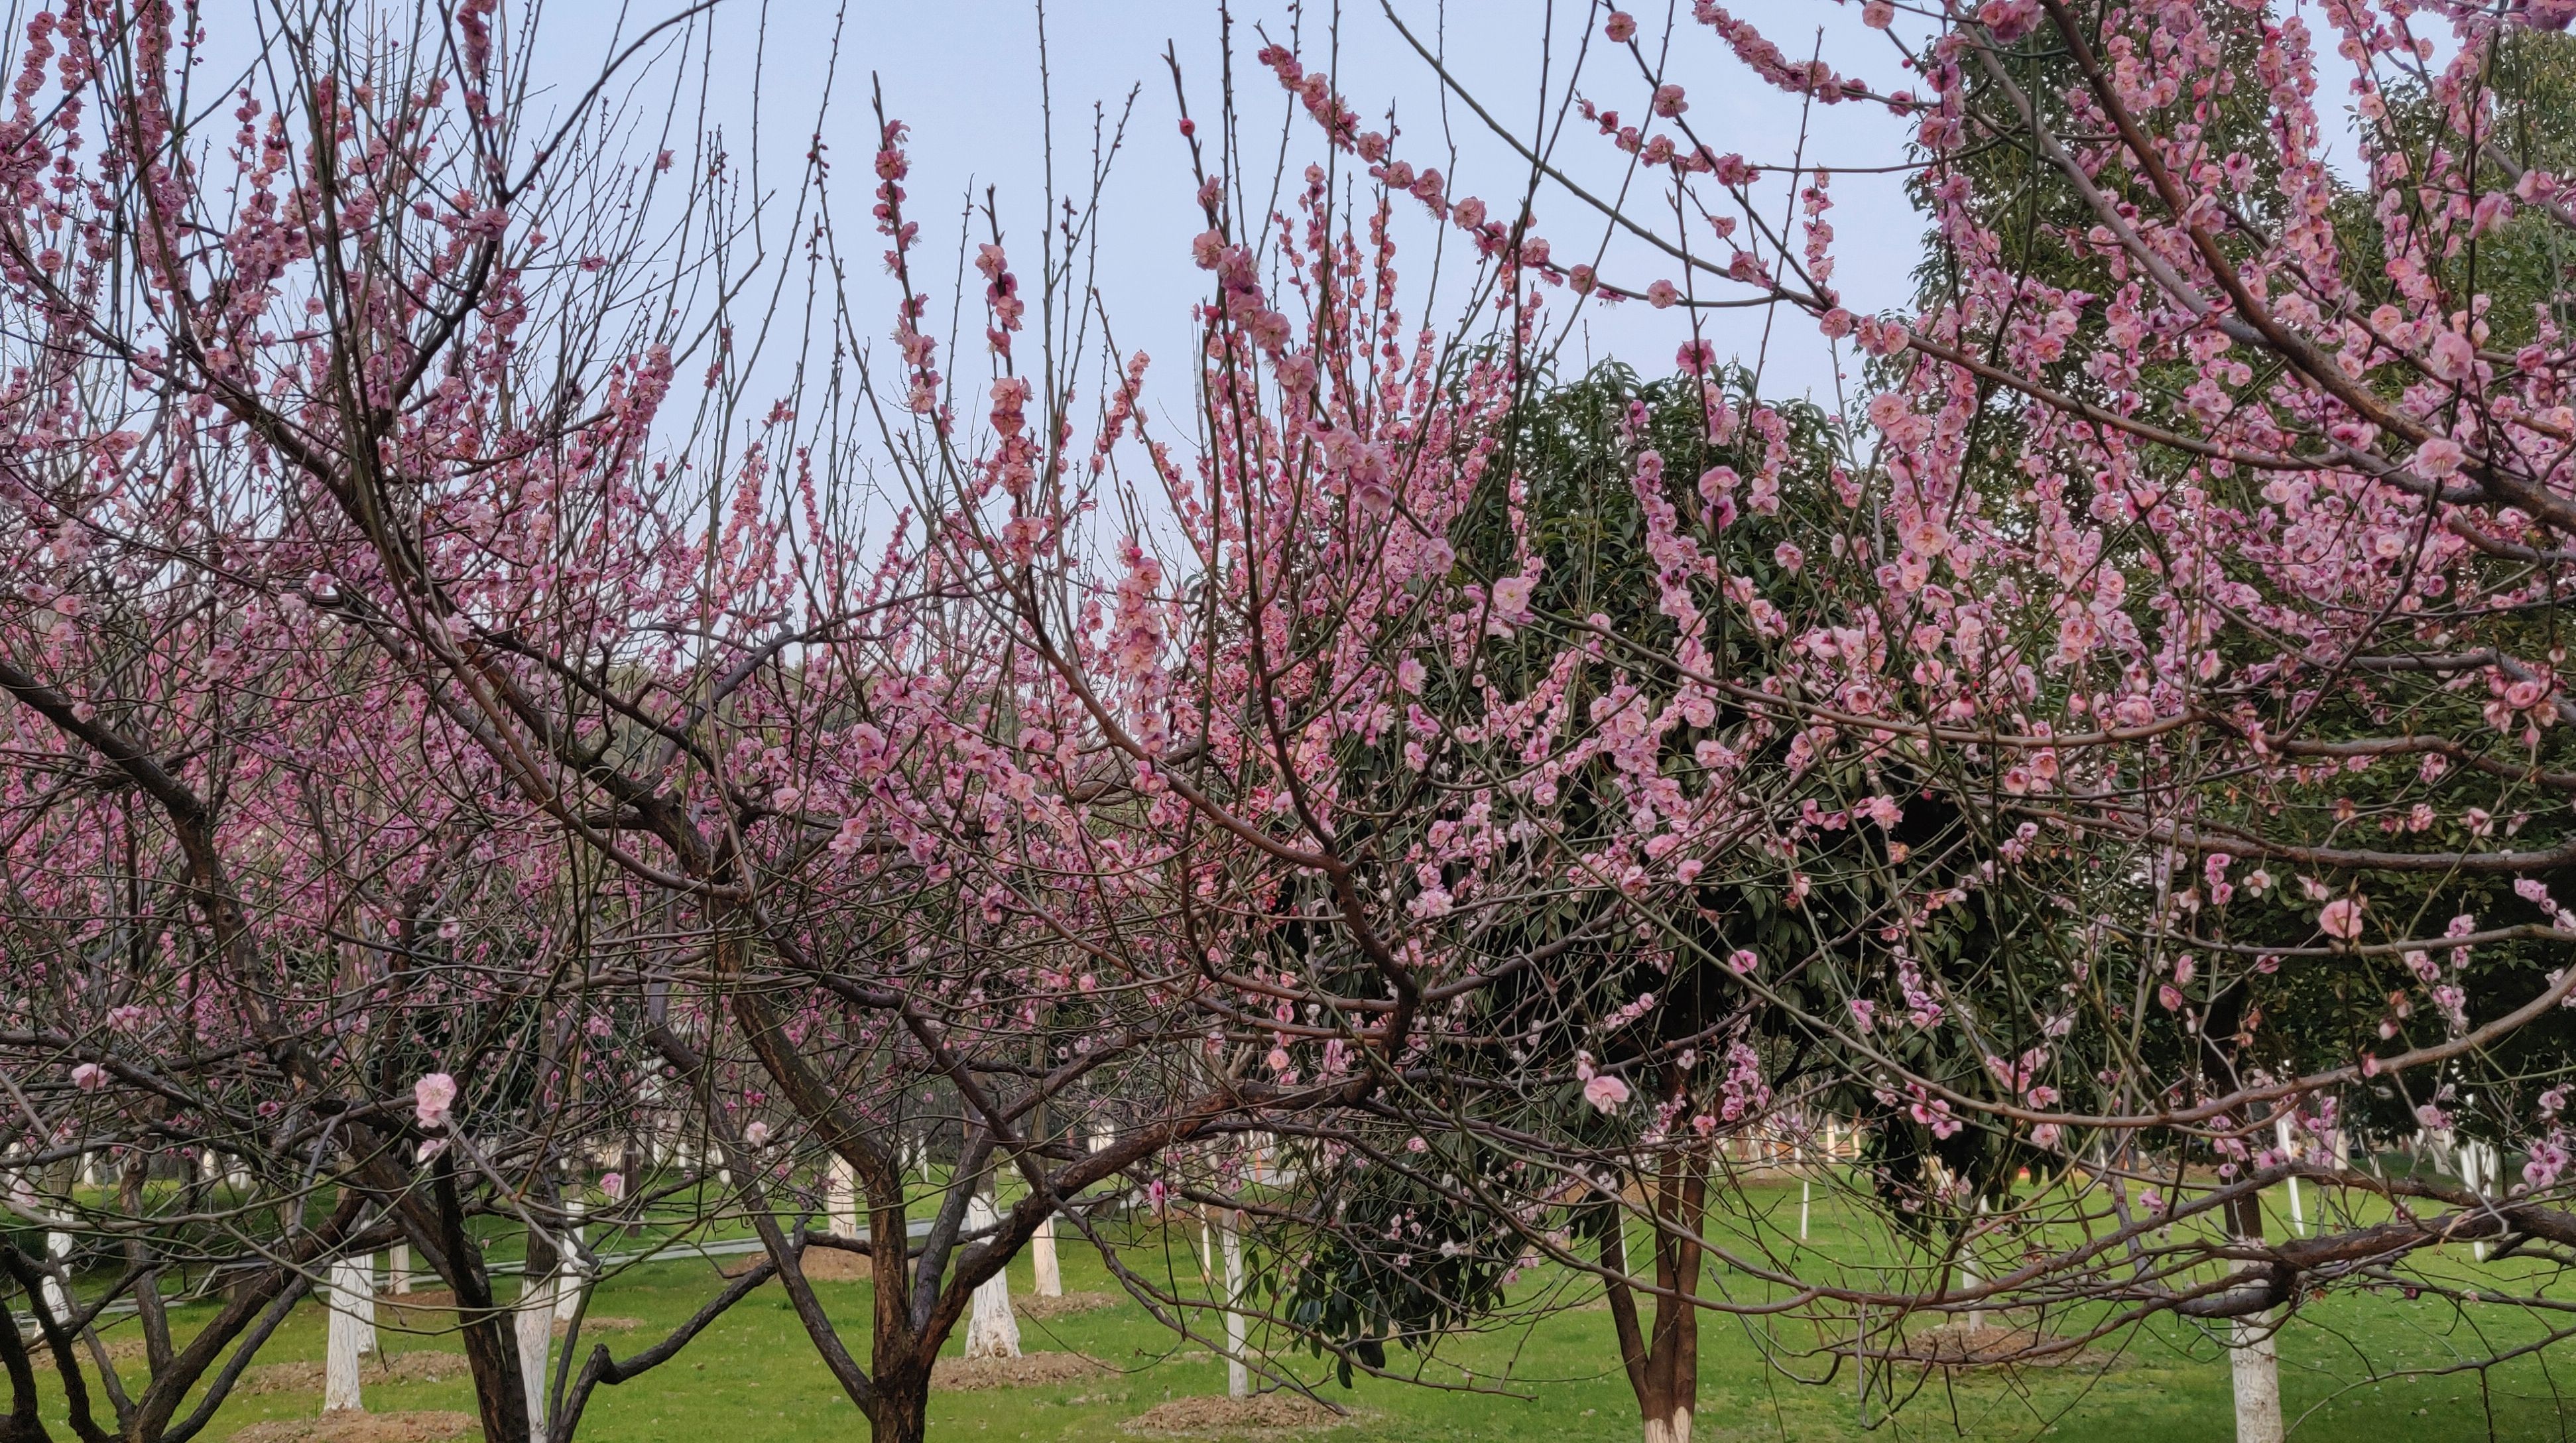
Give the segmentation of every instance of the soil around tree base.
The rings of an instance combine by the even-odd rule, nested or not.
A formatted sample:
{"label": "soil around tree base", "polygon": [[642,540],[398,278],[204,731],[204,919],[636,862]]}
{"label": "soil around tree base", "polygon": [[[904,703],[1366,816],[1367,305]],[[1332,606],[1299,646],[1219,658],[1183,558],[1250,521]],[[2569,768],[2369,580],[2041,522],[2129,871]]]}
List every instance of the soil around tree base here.
{"label": "soil around tree base", "polygon": [[318,1418],[268,1420],[247,1425],[231,1434],[232,1443],[438,1443],[479,1433],[480,1423],[473,1414],[443,1410],[377,1413],[350,1410],[327,1413]]}
{"label": "soil around tree base", "polygon": [[[872,1280],[872,1260],[864,1255],[840,1248],[809,1246],[801,1256],[801,1269],[808,1282],[866,1282]],[[756,1253],[718,1264],[719,1275],[729,1279],[739,1278],[766,1261],[766,1255]]]}
{"label": "soil around tree base", "polygon": [[935,1365],[931,1384],[935,1391],[973,1391],[1082,1381],[1112,1373],[1110,1366],[1080,1353],[1035,1351],[1013,1358],[941,1358]]}
{"label": "soil around tree base", "polygon": [[1172,1399],[1129,1421],[1124,1427],[1133,1434],[1174,1437],[1281,1438],[1298,1433],[1344,1426],[1357,1422],[1355,1414],[1338,1413],[1314,1401],[1288,1393],[1273,1392],[1242,1399],[1203,1396]]}
{"label": "soil around tree base", "polygon": [[[469,1376],[469,1366],[463,1353],[423,1348],[388,1355],[381,1353],[360,1358],[360,1387],[374,1384],[435,1383]],[[245,1373],[233,1391],[237,1397],[296,1392],[323,1392],[326,1384],[326,1363],[318,1360],[301,1360],[255,1366]]]}

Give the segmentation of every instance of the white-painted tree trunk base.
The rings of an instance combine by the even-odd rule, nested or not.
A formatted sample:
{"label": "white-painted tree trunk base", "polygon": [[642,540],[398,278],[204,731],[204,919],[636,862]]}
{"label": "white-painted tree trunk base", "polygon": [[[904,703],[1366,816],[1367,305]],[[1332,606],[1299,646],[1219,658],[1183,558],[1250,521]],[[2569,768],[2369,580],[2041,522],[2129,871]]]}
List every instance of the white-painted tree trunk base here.
{"label": "white-painted tree trunk base", "polygon": [[324,1412],[363,1411],[360,1359],[372,1346],[372,1303],[368,1261],[362,1258],[340,1258],[330,1263],[323,1297],[327,1308]]}
{"label": "white-painted tree trunk base", "polygon": [[524,1281],[514,1319],[515,1331],[531,1438],[544,1438],[546,1431],[547,1372],[552,1338],[554,1279]]}
{"label": "white-painted tree trunk base", "polygon": [[552,1324],[567,1325],[579,1310],[589,1289],[589,1280],[585,1272],[568,1271],[566,1275],[558,1279],[554,1291],[554,1303],[552,1311]]}
{"label": "white-painted tree trunk base", "polygon": [[1665,1417],[1649,1417],[1644,1420],[1643,1433],[1645,1443],[1690,1443],[1694,1410],[1688,1405],[1675,1405]]}
{"label": "white-painted tree trunk base", "polygon": [[858,1214],[855,1170],[848,1162],[836,1155],[831,1159],[826,1175],[825,1198],[828,1228],[836,1235],[853,1238],[858,1235]]}
{"label": "white-painted tree trunk base", "polygon": [[[588,1272],[577,1251],[569,1248],[564,1254],[562,1268],[555,1283],[553,1317],[557,1324],[568,1324],[580,1307],[589,1288]],[[566,1206],[571,1222],[569,1239],[576,1249],[585,1242],[585,1230],[581,1222],[586,1208],[576,1200]]]}
{"label": "white-painted tree trunk base", "polygon": [[1034,1275],[1033,1288],[1035,1295],[1043,1297],[1062,1297],[1063,1287],[1057,1250],[1053,1215],[1040,1223],[1031,1240],[1030,1249]]}
{"label": "white-painted tree trunk base", "polygon": [[2231,1325],[2231,1350],[2237,1443],[2284,1443],[2284,1420],[2280,1398],[2277,1339],[2268,1316],[2234,1320]]}
{"label": "white-painted tree trunk base", "polygon": [[409,1295],[414,1289],[410,1249],[408,1243],[397,1243],[391,1248],[388,1278],[388,1286],[391,1293],[398,1296]]}
{"label": "white-painted tree trunk base", "polygon": [[[1009,1296],[1007,1269],[998,1272],[974,1290],[965,1346],[966,1358],[1016,1358],[1021,1356],[1019,1333]],[[998,1223],[998,1213],[992,1201],[979,1191],[969,1197],[965,1226],[970,1231],[987,1231]]]}
{"label": "white-painted tree trunk base", "polygon": [[373,1254],[353,1261],[350,1294],[354,1304],[353,1310],[359,1322],[359,1352],[362,1357],[376,1354],[379,1346],[375,1297],[376,1260]]}
{"label": "white-painted tree trunk base", "polygon": [[1223,1273],[1223,1296],[1229,1307],[1223,1317],[1226,1351],[1229,1398],[1247,1399],[1251,1393],[1249,1369],[1244,1354],[1246,1336],[1244,1315],[1238,1310],[1244,1287],[1244,1266],[1236,1213],[1229,1210],[1219,1214],[1215,1224]]}
{"label": "white-painted tree trunk base", "polygon": [[73,1319],[74,1313],[71,1300],[55,1272],[69,1257],[73,1249],[73,1238],[69,1233],[53,1231],[46,1234],[46,1256],[50,1265],[42,1283],[43,1303],[55,1321],[67,1324]]}

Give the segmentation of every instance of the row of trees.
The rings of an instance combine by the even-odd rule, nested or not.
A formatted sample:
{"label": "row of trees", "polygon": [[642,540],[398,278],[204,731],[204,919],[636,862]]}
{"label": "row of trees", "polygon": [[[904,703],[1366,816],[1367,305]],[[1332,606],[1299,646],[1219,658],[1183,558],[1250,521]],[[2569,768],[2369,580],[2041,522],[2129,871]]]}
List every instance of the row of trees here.
{"label": "row of trees", "polygon": [[[1784,53],[1714,4],[1693,18],[1765,84],[1886,113],[1934,230],[1912,313],[1856,316],[1834,290],[1830,177],[1749,162],[1693,128],[1680,45],[1605,11],[1565,95],[1633,170],[1607,193],[1530,140],[1515,200],[1475,199],[1362,120],[1291,39],[1260,50],[1309,166],[1268,177],[1246,160],[1250,89],[1179,121],[1196,163],[1199,348],[1175,383],[1118,345],[1088,276],[1106,155],[1032,246],[978,207],[954,256],[925,242],[901,123],[876,113],[865,238],[818,142],[796,186],[765,193],[711,131],[611,97],[684,92],[705,13],[643,32],[570,107],[540,107],[535,12],[269,3],[219,96],[198,19],[160,4],[64,5],[22,22],[0,210],[0,501],[22,538],[0,561],[0,1007],[17,1224],[91,1239],[115,1261],[51,1303],[47,1247],[3,1237],[10,1438],[47,1439],[36,1375],[51,1370],[84,1442],[185,1443],[333,1260],[403,1245],[452,1293],[487,1437],[569,1443],[595,1388],[633,1381],[773,1280],[877,1438],[922,1437],[932,1361],[1014,1256],[1066,1229],[1179,1328],[1207,1330],[1203,1302],[1099,1224],[1128,1188],[1222,1218],[1230,1260],[1212,1340],[1249,1372],[1298,1377],[1248,1320],[1351,1371],[1401,1371],[1385,1351],[1601,1290],[1650,1440],[1688,1438],[1705,1312],[1797,1313],[1816,1325],[1800,1374],[1895,1386],[1909,1315],[2047,1317],[2015,1346],[2064,1351],[2163,1313],[2232,1327],[2247,1436],[2280,1426],[2261,1360],[2283,1312],[2337,1286],[2450,1289],[2409,1260],[2460,1240],[2548,1256],[2564,1246],[2568,850],[2555,609],[2572,520],[2550,95],[2567,63],[2542,14],[2343,6],[2331,44],[2359,87],[2361,186],[2328,168],[2321,36],[2264,9],[1993,3],[1903,20],[1910,93]],[[554,1298],[598,1273],[596,1231],[682,1215],[746,1220],[760,1260],[633,1356],[546,1340]],[[1557,371],[1566,319],[1606,303],[1813,326],[1869,387],[1832,407],[1766,402],[1695,322],[1669,374]],[[1734,1175],[1733,1139],[1809,1157],[1855,1119],[1868,1187],[1911,1261],[1850,1267],[1795,1242]],[[2512,1151],[2520,1175],[2448,1182],[2354,1167],[2339,1140],[2424,1131]],[[2261,1197],[2302,1177],[2341,1200],[2310,1236],[2266,1238]],[[865,1260],[869,1316],[834,1319],[807,1280],[820,1249]],[[1395,257],[1420,231],[1467,299],[1426,318]],[[96,1324],[136,1307],[149,1376],[125,1387]],[[164,1294],[219,1275],[215,1319],[174,1337]],[[1539,197],[1600,221],[1591,259],[1535,224]],[[947,1139],[929,1187],[910,1155],[929,1126]]]}

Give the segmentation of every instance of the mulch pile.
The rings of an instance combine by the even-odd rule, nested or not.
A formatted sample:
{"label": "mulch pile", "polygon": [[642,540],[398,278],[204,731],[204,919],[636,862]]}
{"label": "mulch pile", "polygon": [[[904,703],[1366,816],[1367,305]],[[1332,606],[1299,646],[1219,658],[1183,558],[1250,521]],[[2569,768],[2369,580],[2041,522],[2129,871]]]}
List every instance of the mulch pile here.
{"label": "mulch pile", "polygon": [[453,1411],[428,1411],[377,1413],[344,1410],[309,1419],[281,1419],[253,1423],[230,1434],[232,1443],[438,1443],[478,1433],[481,1426],[474,1415]]}
{"label": "mulch pile", "polygon": [[1223,1397],[1189,1397],[1170,1400],[1129,1421],[1125,1426],[1132,1433],[1173,1436],[1277,1437],[1307,1431],[1344,1426],[1357,1421],[1353,1415],[1334,1411],[1307,1398],[1281,1391],[1242,1399]]}
{"label": "mulch pile", "polygon": [[1058,1296],[1026,1295],[1013,1295],[1013,1307],[1018,1317],[1033,1321],[1046,1321],[1116,1306],[1121,1296],[1102,1292],[1070,1292]]}
{"label": "mulch pile", "polygon": [[937,1391],[971,1391],[1083,1381],[1110,1373],[1109,1366],[1080,1353],[1036,1351],[1011,1359],[986,1358],[974,1359],[940,1358],[934,1368],[932,1386]]}

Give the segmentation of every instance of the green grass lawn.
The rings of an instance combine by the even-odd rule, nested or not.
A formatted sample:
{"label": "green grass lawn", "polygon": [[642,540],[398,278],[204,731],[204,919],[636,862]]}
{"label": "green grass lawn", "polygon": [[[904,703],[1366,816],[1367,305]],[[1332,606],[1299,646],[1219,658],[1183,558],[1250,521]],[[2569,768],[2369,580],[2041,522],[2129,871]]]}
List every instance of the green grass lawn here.
{"label": "green grass lawn", "polygon": [[[2232,1437],[2228,1357],[2209,1332],[2169,1320],[2133,1331],[2099,1366],[1969,1373],[1906,1369],[1892,1381],[1905,1406],[1889,1419],[1883,1394],[1871,1400],[1866,1433],[1848,1367],[1829,1386],[1799,1381],[1822,1368],[1804,1325],[1710,1315],[1703,1325],[1699,1439],[2062,1438],[2163,1443]],[[2539,1335],[2535,1323],[2516,1310],[2346,1294],[2304,1311],[2282,1337],[2284,1395],[2298,1437],[2327,1441],[2565,1438],[2551,1379],[2576,1371],[2576,1359],[2521,1358],[2486,1371],[2441,1371]],[[1322,1393],[1361,1409],[1361,1421],[1335,1439],[1564,1443],[1637,1437],[1633,1400],[1616,1366],[1607,1312],[1564,1310],[1526,1327],[1444,1340],[1430,1355],[1394,1351],[1391,1361],[1442,1389],[1363,1379],[1350,1393],[1328,1384]],[[864,1437],[864,1423],[826,1375],[775,1286],[752,1296],[671,1364],[594,1398],[581,1436],[602,1443],[767,1443]],[[1134,1303],[1022,1328],[1025,1348],[1081,1350],[1122,1370],[1090,1382],[933,1397],[934,1438],[1125,1440],[1124,1421],[1168,1398],[1224,1391],[1223,1362],[1194,1345],[1183,1345]],[[622,1356],[685,1316],[719,1284],[711,1264],[671,1263],[635,1268],[602,1283],[592,1313],[643,1320],[645,1330],[605,1338]],[[473,1409],[469,1386],[462,1382],[368,1386],[369,1410]],[[1882,1253],[1885,1238],[1818,1196],[1816,1253],[1854,1258]],[[318,1394],[280,1393],[232,1399],[208,1434],[216,1443],[252,1420],[315,1414]],[[323,1313],[308,1304],[263,1352],[262,1362],[320,1358]],[[1131,1255],[1130,1266],[1171,1266],[1196,1287],[1196,1233],[1135,1234],[1151,1255]],[[817,1284],[856,1352],[865,1348],[866,1285]],[[1062,1252],[1068,1289],[1115,1291],[1099,1261],[1069,1242]],[[387,1349],[456,1348],[455,1339],[385,1330]],[[2472,1278],[2479,1271],[2464,1249],[2444,1265]],[[1304,1376],[1328,1378],[1325,1366],[1299,1354]],[[1031,1285],[1025,1261],[1013,1270],[1015,1292]],[[1728,1292],[1753,1295],[1739,1276]],[[1794,1207],[1794,1185],[1776,1198]]]}

